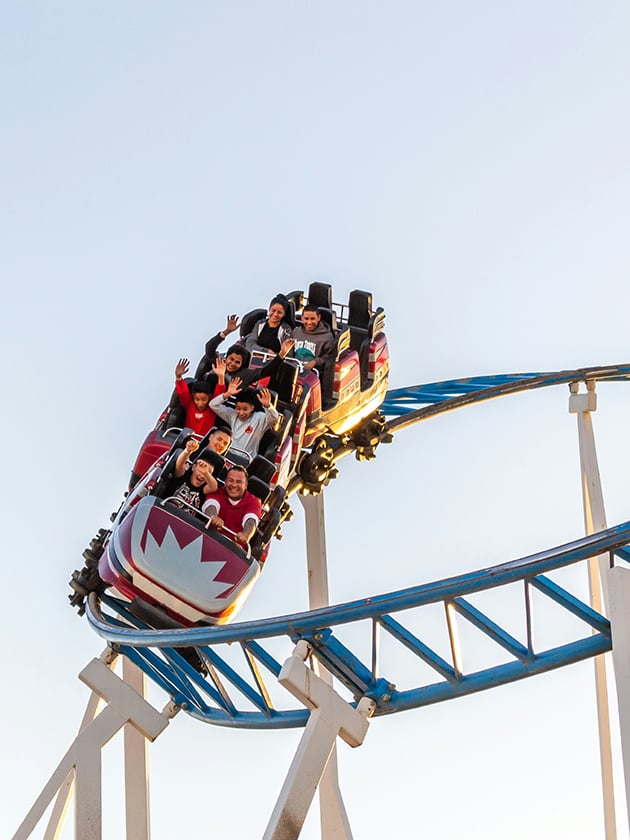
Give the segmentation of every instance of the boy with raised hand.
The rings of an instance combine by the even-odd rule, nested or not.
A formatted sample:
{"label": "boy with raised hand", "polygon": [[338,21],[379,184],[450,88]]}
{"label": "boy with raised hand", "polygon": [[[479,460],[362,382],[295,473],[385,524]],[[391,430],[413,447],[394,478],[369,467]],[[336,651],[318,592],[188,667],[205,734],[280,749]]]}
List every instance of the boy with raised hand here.
{"label": "boy with raised hand", "polygon": [[220,378],[217,385],[211,389],[208,383],[196,380],[189,386],[183,379],[189,368],[189,359],[181,358],[175,368],[175,387],[178,399],[185,410],[185,426],[191,429],[196,434],[203,436],[214,426],[216,417],[214,411],[208,407],[212,396],[221,394],[225,389],[224,379]]}
{"label": "boy with raised hand", "polygon": [[[210,400],[209,408],[230,425],[232,432],[232,442],[233,446],[246,452],[253,458],[258,452],[259,445],[265,431],[274,425],[277,421],[279,416],[277,411],[271,403],[271,392],[265,388],[258,390],[258,397],[264,412],[255,412],[256,400],[256,394],[249,390],[242,390],[242,380],[238,377],[233,377],[224,393]],[[225,401],[235,396],[235,407],[226,406]]]}
{"label": "boy with raised hand", "polygon": [[215,469],[219,467],[221,458],[217,453],[206,448],[200,454],[194,462],[190,463],[190,456],[200,447],[196,439],[190,438],[176,460],[172,476],[168,479],[164,496],[169,498],[169,502],[179,507],[201,509],[208,495],[217,491],[218,484],[214,475]]}

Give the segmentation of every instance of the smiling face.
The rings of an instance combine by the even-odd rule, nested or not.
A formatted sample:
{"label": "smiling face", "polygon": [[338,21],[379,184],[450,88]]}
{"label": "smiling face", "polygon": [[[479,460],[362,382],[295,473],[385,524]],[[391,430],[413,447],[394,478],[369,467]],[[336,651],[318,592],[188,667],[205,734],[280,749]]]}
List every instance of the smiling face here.
{"label": "smiling face", "polygon": [[208,448],[222,456],[228,449],[231,443],[231,436],[223,430],[218,429],[211,433],[208,442]]}
{"label": "smiling face", "polygon": [[228,471],[225,481],[224,487],[226,495],[230,500],[237,501],[244,497],[247,487],[247,476],[241,469],[232,469]]}
{"label": "smiling face", "polygon": [[268,316],[268,320],[269,326],[274,327],[274,328],[280,325],[283,320],[285,316],[285,310],[283,306],[279,303],[275,303],[270,306]]}
{"label": "smiling face", "polygon": [[225,360],[226,366],[226,371],[231,374],[241,369],[243,364],[243,360],[242,356],[236,353],[231,353],[226,356]]}
{"label": "smiling face", "polygon": [[206,483],[209,476],[212,475],[212,468],[210,464],[203,460],[197,460],[193,465],[191,471],[191,476],[190,481],[193,486],[200,487]]}
{"label": "smiling face", "polygon": [[312,311],[304,311],[301,318],[303,327],[306,332],[314,332],[321,321],[321,316],[319,313]]}
{"label": "smiling face", "polygon": [[251,403],[247,402],[241,402],[237,400],[235,404],[235,411],[239,420],[244,421],[248,419],[252,415],[254,411],[254,407]]}

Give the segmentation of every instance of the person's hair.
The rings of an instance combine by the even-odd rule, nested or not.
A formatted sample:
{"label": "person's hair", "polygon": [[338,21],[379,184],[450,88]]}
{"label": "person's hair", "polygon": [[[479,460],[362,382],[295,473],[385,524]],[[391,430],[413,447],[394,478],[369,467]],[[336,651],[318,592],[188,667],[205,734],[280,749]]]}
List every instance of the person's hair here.
{"label": "person's hair", "polygon": [[313,312],[320,315],[318,306],[314,304],[307,304],[303,307],[302,312]]}
{"label": "person's hair", "polygon": [[199,380],[194,380],[190,386],[190,390],[191,394],[199,393],[203,393],[209,396],[212,396],[212,390],[209,383],[205,381]]}
{"label": "person's hair", "polygon": [[281,294],[277,294],[271,299],[269,306],[270,309],[273,304],[278,304],[282,306],[284,310],[284,316],[286,317],[289,312],[289,301],[285,295]]}
{"label": "person's hair", "polygon": [[226,476],[229,472],[236,471],[244,473],[247,479],[249,476],[247,470],[243,465],[239,464],[235,464],[231,466],[226,470]]}
{"label": "person's hair", "polygon": [[211,429],[209,433],[209,437],[213,436],[216,432],[221,432],[225,434],[232,439],[232,431],[231,427],[227,426],[216,426]]}
{"label": "person's hair", "polygon": [[249,390],[243,390],[235,393],[235,403],[246,403],[256,407],[256,397],[253,391]]}
{"label": "person's hair", "polygon": [[228,348],[225,354],[225,358],[232,354],[240,356],[242,360],[242,367],[244,368],[249,365],[250,357],[250,352],[242,345],[237,343]]}
{"label": "person's hair", "polygon": [[204,461],[208,463],[216,469],[221,467],[223,459],[215,452],[206,447],[197,457],[194,461]]}

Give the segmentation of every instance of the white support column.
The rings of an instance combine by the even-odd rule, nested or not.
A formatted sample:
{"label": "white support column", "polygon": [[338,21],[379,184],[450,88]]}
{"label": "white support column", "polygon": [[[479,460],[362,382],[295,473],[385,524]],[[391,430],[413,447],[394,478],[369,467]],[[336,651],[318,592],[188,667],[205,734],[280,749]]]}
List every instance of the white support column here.
{"label": "white support column", "polygon": [[[79,840],[102,840],[101,751],[103,747],[125,724],[130,723],[146,738],[152,741],[164,730],[178,709],[173,703],[169,703],[161,713],[153,708],[131,687],[109,670],[114,655],[108,650],[102,658],[92,660],[78,677],[92,689],[93,694],[106,701],[107,706],[87,723],[89,705],[81,730],[15,834],[12,840],[28,840],[52,800],[58,792],[62,793],[54,807],[65,813],[67,803],[65,797],[73,775],[75,782],[75,837]],[[55,837],[62,826],[54,826],[50,822],[46,836]],[[137,835],[128,835],[129,840],[136,840]]]}
{"label": "white support column", "polygon": [[[598,407],[594,381],[588,380],[586,393],[579,393],[579,383],[570,383],[569,412],[577,415],[585,530],[588,535],[607,528],[602,488],[597,458],[591,414]],[[616,840],[617,834],[616,827],[610,720],[605,657],[601,655],[594,658],[602,785],[606,840]],[[599,614],[608,614],[608,559],[606,554],[588,561],[590,604]]]}
{"label": "white support column", "polygon": [[630,568],[623,566],[618,566],[608,570],[609,587],[610,615],[613,645],[612,654],[616,685],[616,689],[619,718],[628,825],[630,825]]}
{"label": "white support column", "polygon": [[[70,802],[74,793],[75,772],[73,767],[68,774],[58,792],[44,836],[42,840],[58,840],[62,828],[66,818]],[[80,735],[97,715],[101,699],[96,693],[92,691],[79,730]],[[115,662],[115,656],[107,663],[111,668]]]}
{"label": "white support column", "polygon": [[144,738],[153,741],[168,726],[169,718],[152,707],[132,687],[124,682],[95,659],[85,667],[78,677],[108,702],[107,707],[87,730],[77,745],[76,796],[76,837],[101,840],[101,796],[100,769],[102,748],[118,730],[128,723],[132,724]]}
{"label": "white support column", "polygon": [[[316,495],[298,495],[305,511],[309,605],[311,610],[329,606],[329,598],[324,503],[323,492]],[[339,785],[338,766],[336,747],[334,743],[320,783],[319,791],[321,836],[326,840],[352,840],[352,832]],[[331,688],[333,684],[332,676],[324,669],[317,668],[317,673]]]}
{"label": "white support column", "polygon": [[[129,722],[124,728],[125,795],[126,823],[127,837],[136,840],[150,840],[149,772],[148,767],[148,740]],[[127,657],[123,657],[122,673],[124,682],[135,690],[141,698],[146,699],[146,682],[144,673]]]}
{"label": "white support column", "polygon": [[339,734],[350,746],[359,746],[364,740],[375,705],[372,700],[363,697],[356,710],[344,700],[323,680],[303,663],[310,651],[307,642],[299,641],[292,656],[284,662],[278,681],[312,711],[266,830],[263,840],[296,840],[300,833],[314,795]]}

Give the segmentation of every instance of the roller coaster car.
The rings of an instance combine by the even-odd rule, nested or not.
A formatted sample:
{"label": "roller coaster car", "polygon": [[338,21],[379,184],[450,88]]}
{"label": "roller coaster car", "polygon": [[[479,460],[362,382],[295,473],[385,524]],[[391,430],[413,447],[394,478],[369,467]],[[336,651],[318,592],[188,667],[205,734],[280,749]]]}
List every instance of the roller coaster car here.
{"label": "roller coaster car", "polygon": [[[219,624],[229,621],[240,607],[258,577],[266,551],[260,551],[258,560],[225,534],[209,529],[207,518],[199,511],[182,509],[155,495],[143,495],[145,487],[141,482],[139,495],[135,491],[117,518],[100,560],[98,569],[100,578],[132,602],[140,598],[145,614],[152,606],[155,617],[162,611],[182,624],[190,626],[200,623]],[[165,620],[154,622],[158,626],[168,626]]]}
{"label": "roller coaster car", "polygon": [[[176,506],[164,498],[170,473],[190,431],[167,427],[168,407],[143,444],[132,473],[131,488],[115,518],[111,531],[100,532],[84,554],[87,568],[73,575],[71,602],[82,611],[86,592],[112,586],[156,627],[169,626],[169,620],[183,625],[227,623],[235,616],[258,577],[268,554],[270,542],[291,513],[286,497],[291,491],[318,492],[336,473],[334,456],[344,448],[354,451],[359,459],[372,457],[378,442],[391,439],[378,410],[387,390],[389,360],[382,308],[373,311],[370,293],[352,291],[347,305],[332,304],[331,286],[314,282],[309,288],[308,303],[314,302],[331,327],[335,344],[321,372],[303,371],[295,360],[285,359],[268,382],[279,413],[278,423],[264,435],[259,452],[248,467],[249,491],[259,496],[263,511],[259,526],[246,551],[227,535],[209,527],[208,519],[200,511]],[[254,310],[242,318],[241,337],[245,336],[266,310]],[[290,297],[298,314],[305,296],[299,291]]]}
{"label": "roller coaster car", "polygon": [[[302,371],[298,362],[287,358],[268,381],[260,380],[277,395],[277,406],[282,418],[279,435],[277,430],[268,432],[261,444],[260,452],[277,463],[279,438],[285,439],[289,427],[293,443],[290,470],[295,470],[299,458],[326,433],[342,435],[356,429],[367,418],[375,416],[387,390],[389,367],[389,356],[386,336],[384,332],[385,313],[382,308],[373,309],[371,293],[355,290],[350,293],[347,304],[332,303],[332,286],[315,282],[310,285],[306,298],[302,291],[291,292],[288,296],[291,308],[288,320],[293,324],[299,323],[302,303],[309,303],[317,306],[323,320],[330,326],[334,341],[334,346],[320,372]],[[173,398],[141,446],[130,477],[130,489],[161,455],[168,451],[183,423],[183,413]],[[241,340],[245,338],[258,320],[266,316],[266,309],[254,309],[242,318],[240,330]],[[213,361],[202,357],[197,370],[208,370]],[[261,365],[266,359],[253,357],[252,366]],[[379,441],[372,435],[374,445]]]}

